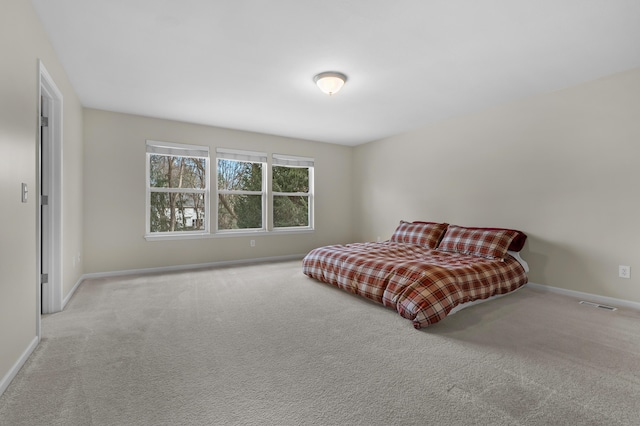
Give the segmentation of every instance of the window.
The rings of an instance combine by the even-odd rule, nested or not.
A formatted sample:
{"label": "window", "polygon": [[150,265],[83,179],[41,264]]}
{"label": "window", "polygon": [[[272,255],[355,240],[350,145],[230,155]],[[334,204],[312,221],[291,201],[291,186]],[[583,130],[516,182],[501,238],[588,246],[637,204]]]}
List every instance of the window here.
{"label": "window", "polygon": [[273,154],[272,171],[273,213],[273,223],[274,229],[281,228],[313,228],[313,178],[314,160],[310,158],[296,157],[277,154]]}
{"label": "window", "polygon": [[146,140],[146,237],[151,239],[212,237],[216,235],[237,235],[242,233],[278,231],[305,231],[313,229],[313,195],[314,159],[289,155],[273,154],[270,169],[266,153],[217,148],[215,158],[215,177],[214,198],[210,200],[210,188],[213,184],[210,172],[209,147],[179,144]]}
{"label": "window", "polygon": [[218,148],[217,153],[217,231],[246,230],[265,230],[266,182],[266,167],[267,157],[266,153],[256,152],[240,151]]}
{"label": "window", "polygon": [[146,144],[147,160],[146,165],[147,192],[146,203],[146,223],[147,235],[162,235],[177,233],[205,233],[209,231],[209,217],[208,213],[209,199],[209,151],[208,147],[153,141],[148,140]]}

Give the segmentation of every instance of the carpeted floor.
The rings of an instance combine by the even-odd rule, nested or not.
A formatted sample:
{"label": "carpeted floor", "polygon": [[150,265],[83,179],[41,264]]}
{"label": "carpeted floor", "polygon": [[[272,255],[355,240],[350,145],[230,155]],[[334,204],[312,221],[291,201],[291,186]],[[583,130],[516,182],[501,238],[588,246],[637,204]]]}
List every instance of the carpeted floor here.
{"label": "carpeted floor", "polygon": [[174,273],[86,280],[63,312],[43,317],[43,341],[0,400],[0,425],[640,425],[640,312],[623,308],[613,312],[578,304],[575,299],[526,287],[501,299],[465,309],[439,323],[419,331],[393,311],[303,276],[299,260]]}

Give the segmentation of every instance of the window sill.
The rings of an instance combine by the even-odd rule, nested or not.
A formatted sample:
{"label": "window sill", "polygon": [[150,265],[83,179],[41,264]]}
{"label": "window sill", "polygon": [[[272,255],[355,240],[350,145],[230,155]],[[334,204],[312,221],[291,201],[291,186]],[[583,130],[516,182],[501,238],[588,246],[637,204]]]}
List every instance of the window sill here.
{"label": "window sill", "polygon": [[144,236],[145,240],[150,241],[178,240],[201,239],[205,238],[209,238],[211,234],[207,233],[177,233],[175,234],[147,234]]}
{"label": "window sill", "polygon": [[224,231],[216,233],[189,233],[163,234],[159,235],[153,234],[148,234],[143,238],[147,241],[187,240],[200,239],[209,239],[241,237],[256,236],[279,235],[306,234],[314,233],[316,231],[312,228],[304,228],[300,229],[292,228],[283,228],[269,231],[265,230],[241,231]]}

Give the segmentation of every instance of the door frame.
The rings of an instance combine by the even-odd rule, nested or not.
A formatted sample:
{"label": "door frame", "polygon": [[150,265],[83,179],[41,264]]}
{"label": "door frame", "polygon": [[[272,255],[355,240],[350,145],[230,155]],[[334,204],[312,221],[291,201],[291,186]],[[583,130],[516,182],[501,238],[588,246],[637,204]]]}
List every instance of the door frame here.
{"label": "door frame", "polygon": [[[38,188],[37,195],[37,277],[38,309],[38,336],[40,336],[40,314],[60,312],[63,306],[62,268],[62,168],[63,96],[41,60],[38,60],[39,73],[38,96],[38,143],[37,150],[38,154],[37,181]],[[41,183],[43,179],[47,181],[49,187],[48,206],[49,214],[43,218],[41,206]],[[41,269],[43,256],[48,263],[48,283],[41,285]],[[50,147],[48,151],[50,155],[43,157],[42,142],[42,137],[44,131]],[[46,229],[48,234],[45,238],[46,244],[42,244],[42,220],[46,220]],[[40,128],[40,119],[43,115],[48,117],[48,126]],[[41,175],[45,169],[46,176]],[[44,161],[47,167],[43,168]],[[46,98],[46,102],[41,101]]]}

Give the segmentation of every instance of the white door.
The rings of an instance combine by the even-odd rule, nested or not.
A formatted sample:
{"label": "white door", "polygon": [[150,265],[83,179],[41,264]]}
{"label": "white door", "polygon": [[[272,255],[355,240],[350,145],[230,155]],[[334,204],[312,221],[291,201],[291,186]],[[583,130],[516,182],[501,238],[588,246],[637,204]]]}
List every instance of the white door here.
{"label": "white door", "polygon": [[[38,243],[40,247],[38,251],[39,261],[37,265],[38,273],[38,294],[41,313],[52,313],[61,311],[63,307],[62,288],[62,120],[63,102],[62,95],[44,66],[40,61],[40,105],[42,121],[40,128],[39,161],[39,206],[38,212],[39,218],[37,225],[40,237]],[[40,319],[40,314],[38,314],[38,324]],[[44,281],[41,277],[47,277]]]}
{"label": "white door", "polygon": [[50,101],[46,96],[41,96],[41,123],[40,130],[41,134],[40,141],[40,195],[39,199],[40,205],[40,246],[41,250],[40,257],[41,301],[41,312],[47,312],[48,298],[51,293],[49,286],[50,252],[50,215],[49,202],[51,169],[50,171],[51,153],[50,135],[48,123],[50,107]]}

